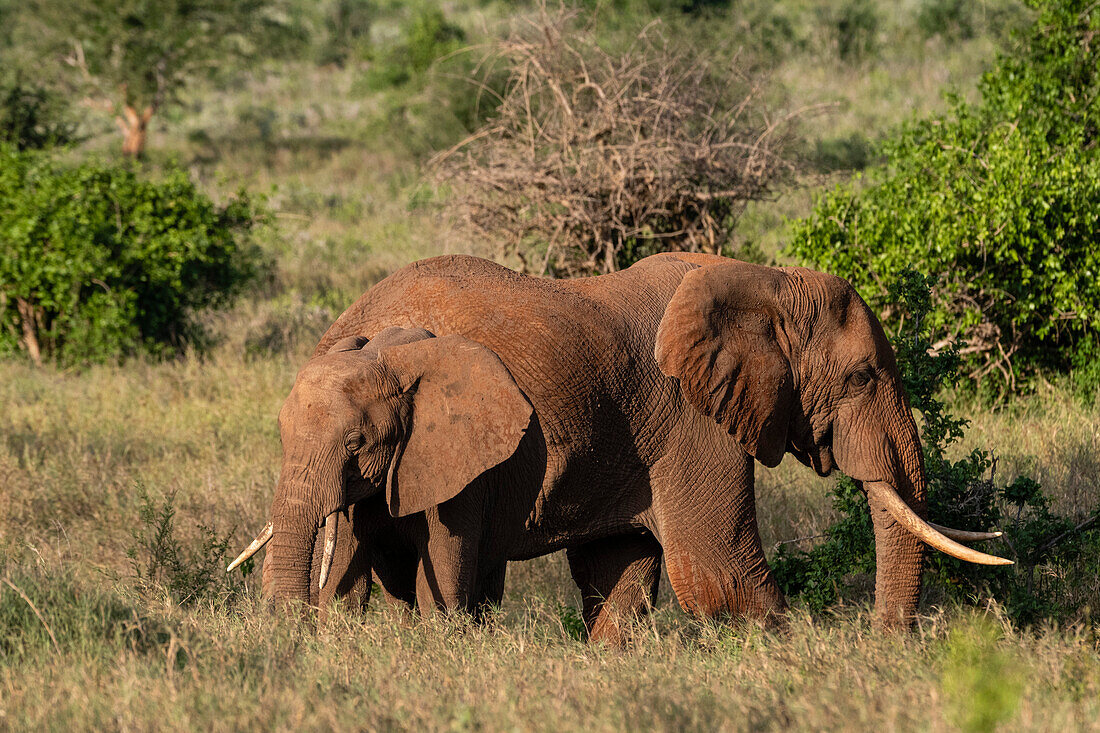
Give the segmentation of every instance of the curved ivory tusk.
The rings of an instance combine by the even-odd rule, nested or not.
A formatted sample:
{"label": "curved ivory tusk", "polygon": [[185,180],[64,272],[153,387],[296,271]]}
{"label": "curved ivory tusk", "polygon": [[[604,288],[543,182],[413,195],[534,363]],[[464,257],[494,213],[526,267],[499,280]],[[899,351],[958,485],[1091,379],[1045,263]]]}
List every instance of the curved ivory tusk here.
{"label": "curved ivory tusk", "polygon": [[252,556],[268,543],[273,534],[273,524],[269,521],[261,532],[237,558],[227,567],[226,572],[231,572],[237,567]]}
{"label": "curved ivory tusk", "polygon": [[981,532],[960,530],[946,527],[930,522],[925,522],[928,526],[934,529],[950,539],[960,542],[982,541],[994,539],[1002,536],[1003,532],[999,531],[989,532]]}
{"label": "curved ivory tusk", "polygon": [[987,554],[968,548],[945,536],[922,519],[907,505],[889,484],[881,482],[868,484],[868,490],[873,491],[878,499],[882,501],[886,508],[896,521],[925,543],[932,547],[958,559],[977,564],[990,565],[1013,565],[1013,561]]}
{"label": "curved ivory tusk", "polygon": [[333,558],[336,543],[337,523],[337,512],[334,512],[326,517],[324,526],[325,528],[325,540],[319,578],[319,589],[323,589],[327,581]]}

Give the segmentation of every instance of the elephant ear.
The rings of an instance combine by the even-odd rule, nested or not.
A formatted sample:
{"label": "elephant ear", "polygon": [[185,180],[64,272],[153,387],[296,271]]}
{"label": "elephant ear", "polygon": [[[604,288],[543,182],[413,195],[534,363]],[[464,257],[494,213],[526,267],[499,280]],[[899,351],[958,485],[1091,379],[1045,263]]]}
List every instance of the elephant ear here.
{"label": "elephant ear", "polygon": [[513,456],[531,420],[533,408],[496,354],[484,346],[455,334],[388,348],[380,354],[384,364],[396,376],[404,392],[411,394],[411,415],[405,427],[407,438],[390,468],[386,497],[392,515],[396,517],[417,513],[451,499],[482,474]]}
{"label": "elephant ear", "polygon": [[366,337],[354,335],[343,338],[333,344],[326,353],[331,354],[341,352],[346,352],[359,350],[369,341]]}
{"label": "elephant ear", "polygon": [[431,332],[422,328],[411,328],[387,327],[369,339],[365,336],[355,335],[344,337],[332,344],[326,353],[331,354],[340,352],[361,351],[376,356],[378,352],[384,349],[433,337]]}
{"label": "elephant ear", "polygon": [[790,362],[777,337],[781,321],[778,297],[783,286],[781,273],[773,269],[739,262],[704,266],[687,273],[667,306],[657,332],[654,356],[664,375],[677,378],[685,396],[694,407],[730,431],[749,454],[767,466],[777,466],[785,452],[789,419],[794,399],[793,379]]}

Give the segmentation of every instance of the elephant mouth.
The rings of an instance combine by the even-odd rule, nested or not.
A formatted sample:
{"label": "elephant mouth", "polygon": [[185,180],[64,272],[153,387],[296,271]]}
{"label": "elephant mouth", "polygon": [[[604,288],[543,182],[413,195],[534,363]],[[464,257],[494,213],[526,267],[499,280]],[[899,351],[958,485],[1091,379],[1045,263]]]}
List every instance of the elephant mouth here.
{"label": "elephant mouth", "polygon": [[788,446],[788,451],[804,465],[811,468],[821,477],[828,477],[837,468],[832,447],[832,427],[830,426],[820,438],[807,441],[809,448],[804,448],[793,443]]}

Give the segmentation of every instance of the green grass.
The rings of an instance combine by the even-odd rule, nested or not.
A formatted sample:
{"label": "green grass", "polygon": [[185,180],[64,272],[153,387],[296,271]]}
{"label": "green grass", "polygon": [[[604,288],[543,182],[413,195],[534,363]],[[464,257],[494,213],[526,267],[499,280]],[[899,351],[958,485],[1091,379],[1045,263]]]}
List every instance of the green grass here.
{"label": "green grass", "polygon": [[988,730],[990,720],[1016,730],[1087,729],[1100,713],[1100,659],[1095,632],[1072,629],[1017,633],[994,610],[931,612],[912,635],[891,638],[872,631],[859,609],[817,619],[796,612],[785,633],[690,622],[666,606],[635,630],[631,646],[621,652],[576,641],[562,626],[557,608],[522,569],[512,581],[526,597],[511,593],[505,608],[483,627],[458,616],[414,621],[372,607],[364,618],[334,612],[320,630],[305,628],[246,599],[183,610],[79,579],[69,557],[48,558],[9,576],[35,604],[43,618],[37,618],[7,585],[0,595],[0,615],[8,624],[0,667],[0,725],[17,729],[304,729],[739,730],[839,729],[852,730]]}

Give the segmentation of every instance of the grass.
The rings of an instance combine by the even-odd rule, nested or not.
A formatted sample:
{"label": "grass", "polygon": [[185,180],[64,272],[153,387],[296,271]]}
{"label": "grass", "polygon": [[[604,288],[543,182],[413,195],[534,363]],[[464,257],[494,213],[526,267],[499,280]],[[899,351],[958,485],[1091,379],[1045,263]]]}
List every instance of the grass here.
{"label": "grass", "polygon": [[[32,601],[42,618],[8,584],[0,585],[0,727],[101,729],[271,728],[458,729],[818,729],[983,730],[990,719],[1013,729],[1089,728],[1100,711],[1100,626],[1015,630],[997,610],[926,607],[917,633],[903,638],[883,637],[872,631],[859,595],[835,613],[813,616],[797,611],[786,634],[697,623],[685,617],[663,586],[656,614],[624,652],[591,648],[573,638],[569,623],[579,602],[561,555],[512,565],[503,610],[484,628],[445,616],[418,623],[390,615],[375,601],[364,619],[338,612],[316,633],[259,606],[255,573],[243,582],[218,578],[212,594],[184,608],[159,588],[137,582],[126,554],[140,525],[141,486],[157,501],[175,494],[178,542],[198,548],[201,523],[232,534],[232,549],[243,545],[265,519],[280,459],[274,418],[304,353],[251,356],[229,340],[209,356],[159,364],[136,362],[72,373],[5,362],[0,368],[0,572]],[[990,447],[1001,456],[1000,472],[1036,471],[1059,502],[1095,502],[1100,478],[1100,406],[1085,407],[1066,390],[1054,389],[996,413],[974,410],[968,444]],[[761,531],[766,543],[810,535],[829,525],[825,482],[791,460],[759,476]],[[971,716],[973,699],[989,709]]]}
{"label": "grass", "polygon": [[[333,729],[710,730],[844,729],[849,730],[990,730],[992,721],[1018,730],[1087,729],[1100,713],[1100,661],[1094,632],[1072,629],[1019,633],[993,610],[932,612],[913,635],[891,638],[871,631],[860,609],[818,619],[796,612],[787,631],[776,636],[755,628],[693,623],[666,606],[635,630],[633,642],[625,652],[585,645],[562,629],[555,606],[529,586],[485,626],[473,626],[461,616],[413,621],[373,608],[364,618],[336,612],[320,630],[306,629],[246,598],[184,609],[134,599],[124,591],[81,585],[68,558],[58,557],[12,576],[42,612],[42,621],[27,612],[13,592],[0,594],[0,614],[10,623],[0,673],[0,725],[16,729]],[[56,649],[43,629],[47,623],[58,640]],[[518,585],[531,581],[521,570]]]}
{"label": "grass", "polygon": [[[267,193],[275,218],[262,243],[274,265],[274,278],[230,311],[204,316],[219,342],[210,353],[161,364],[143,361],[71,371],[0,362],[0,729],[419,729],[896,730],[1089,729],[1100,719],[1100,627],[1086,615],[1076,626],[1014,629],[990,598],[971,608],[925,606],[915,634],[888,638],[871,631],[864,595],[854,594],[836,612],[812,616],[797,608],[785,633],[693,622],[681,613],[664,585],[655,613],[623,651],[586,646],[573,633],[579,599],[561,554],[511,566],[504,605],[488,625],[473,626],[459,616],[415,621],[389,614],[375,601],[364,618],[337,611],[316,631],[269,611],[256,599],[258,577],[211,579],[211,592],[183,606],[163,585],[137,580],[128,550],[138,545],[144,490],[158,507],[173,496],[175,541],[189,553],[204,547],[203,524],[242,547],[265,521],[281,457],[274,417],[320,333],[359,292],[407,261],[441,252],[478,250],[435,213],[419,183],[419,168],[448,110],[432,109],[430,91],[372,89],[356,64],[343,69],[298,62],[251,71],[234,89],[192,88],[182,111],[156,120],[150,142],[152,163],[177,156],[215,196],[243,187]],[[911,112],[937,109],[944,84],[968,93],[999,41],[989,33],[956,43],[916,38],[910,20],[917,3],[875,5],[884,13],[877,54],[856,64],[836,59],[825,36],[813,35],[816,3],[784,2],[805,41],[778,55],[772,67],[781,102],[792,107],[836,101],[836,111],[805,120],[807,145],[875,137]],[[973,420],[961,452],[980,445],[996,452],[1001,481],[1021,472],[1037,477],[1063,510],[1100,502],[1100,404],[1088,405],[1067,385],[1054,385],[994,412],[977,403],[955,405]],[[760,528],[765,545],[818,534],[832,521],[827,482],[789,459],[775,470],[758,469]],[[813,187],[752,207],[739,226],[739,240],[757,243],[773,258],[782,242],[781,218],[806,210]],[[469,30],[503,15],[502,7],[455,3]],[[102,119],[85,148],[112,149],[119,143]]]}

